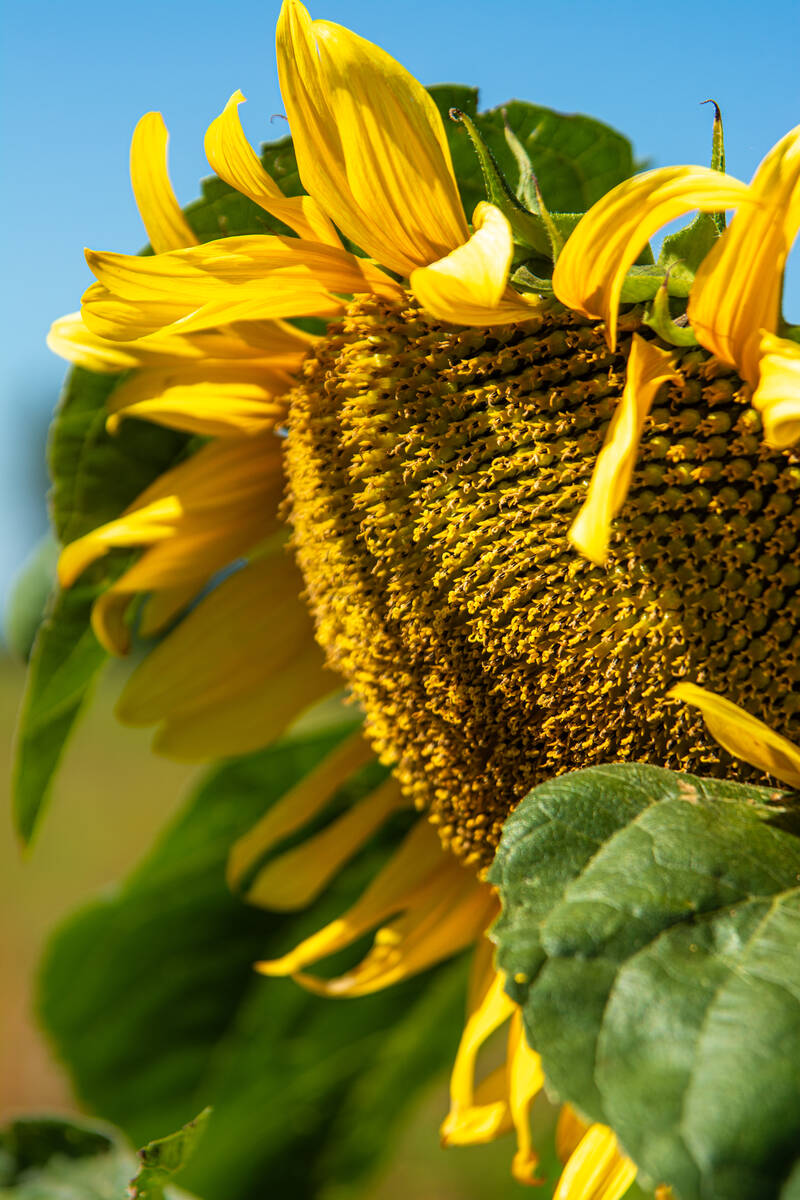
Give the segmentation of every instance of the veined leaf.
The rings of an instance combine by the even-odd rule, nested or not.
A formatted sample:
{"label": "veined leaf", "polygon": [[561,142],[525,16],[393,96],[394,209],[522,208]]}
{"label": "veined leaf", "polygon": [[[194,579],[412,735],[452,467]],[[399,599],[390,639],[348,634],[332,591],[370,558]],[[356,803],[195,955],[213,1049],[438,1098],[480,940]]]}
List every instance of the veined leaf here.
{"label": "veined leaf", "polygon": [[418,1086],[451,1061],[460,1031],[464,1000],[462,964],[457,963],[369,997],[336,1001],[309,995],[290,980],[269,980],[253,972],[255,960],[275,957],[343,911],[363,889],[398,838],[398,825],[391,825],[340,874],[312,910],[288,918],[244,906],[225,886],[226,862],[230,848],[267,810],[354,729],[343,724],[287,738],[268,750],[232,762],[211,773],[146,860],[116,894],[101,899],[67,922],[54,936],[42,968],[39,1005],[42,1018],[85,1103],[140,1143],[187,1120],[203,1103],[213,1106],[213,1117],[182,1182],[208,1200],[247,1200],[263,1194],[266,1179],[274,1195],[313,1198],[326,1186],[352,1187],[388,1146],[391,1128]]}
{"label": "veined leaf", "polygon": [[510,994],[523,1006],[529,1040],[541,1054],[551,1087],[590,1118],[611,1125],[632,1158],[653,1181],[670,1183],[681,1200],[785,1200],[797,1194],[800,1160],[800,839],[768,819],[782,814],[764,789],[679,775],[650,766],[616,765],[566,775],[535,788],[508,820],[490,877],[500,890],[504,908],[495,932]]}
{"label": "veined leaf", "polygon": [[194,1153],[199,1140],[206,1129],[211,1112],[211,1108],[206,1108],[175,1133],[151,1141],[138,1152],[140,1166],[129,1187],[130,1200],[164,1200],[164,1185],[177,1173],[184,1169]]}

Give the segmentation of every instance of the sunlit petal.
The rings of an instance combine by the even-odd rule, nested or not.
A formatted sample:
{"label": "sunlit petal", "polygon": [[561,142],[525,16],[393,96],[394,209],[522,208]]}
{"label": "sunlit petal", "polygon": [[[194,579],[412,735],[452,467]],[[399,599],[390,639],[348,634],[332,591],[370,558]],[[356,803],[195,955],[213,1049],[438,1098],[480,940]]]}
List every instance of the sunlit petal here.
{"label": "sunlit petal", "polygon": [[663,384],[680,378],[671,365],[674,356],[635,334],[628,362],[625,389],[611,421],[590,482],[587,498],[569,531],[570,542],[583,554],[597,564],[604,563],[607,555],[611,523],[625,501],[633,472],[643,425],[656,395]]}
{"label": "sunlit petal", "polygon": [[337,245],[341,244],[332,223],[314,199],[308,196],[286,197],[266,171],[244,135],[237,108],[246,99],[238,89],[230,99],[222,113],[208,128],[205,140],[205,151],[211,167],[219,177],[292,229],[302,238]]}
{"label": "sunlit petal", "polygon": [[763,331],[759,345],[758,384],[752,396],[752,403],[761,415],[764,427],[764,436],[768,444],[781,449],[788,448],[800,439],[800,344]]}
{"label": "sunlit petal", "polygon": [[467,239],[468,234],[441,118],[432,98],[414,78],[384,51],[338,25],[312,20],[299,0],[284,0],[277,28],[277,55],[281,91],[291,127],[302,183],[344,233],[373,258],[403,275],[439,259]]}
{"label": "sunlit petal", "polygon": [[747,186],[734,178],[708,168],[681,166],[649,171],[621,183],[594,205],[578,224],[557,260],[553,277],[553,286],[558,299],[567,306],[587,316],[606,320],[608,345],[615,349],[619,299],[625,276],[648,241],[664,224],[692,210],[712,212],[725,210],[752,201]]}
{"label": "sunlit petal", "polygon": [[532,308],[508,288],[508,274],[513,252],[513,237],[507,218],[493,205],[481,201],[476,208],[473,218],[474,231],[469,240],[438,261],[412,271],[409,284],[419,302],[438,319],[457,324],[482,325],[500,324],[523,320],[533,315]]}
{"label": "sunlit petal", "polygon": [[169,180],[167,156],[168,133],[161,114],[157,112],[149,112],[142,117],[135,128],[130,148],[130,170],[132,186],[138,209],[152,247],[156,253],[197,245],[197,239],[184,217]]}
{"label": "sunlit petal", "polygon": [[692,683],[679,683],[669,691],[668,696],[699,708],[710,732],[720,745],[732,755],[779,779],[795,789],[800,789],[800,748],[730,701]]}
{"label": "sunlit petal", "polygon": [[737,213],[728,229],[700,266],[689,298],[688,317],[700,343],[720,359],[735,366],[745,380],[755,387],[758,380],[760,331],[777,332],[784,268],[800,222],[800,126],[796,127],[771,150],[756,172],[749,188],[752,202]]}

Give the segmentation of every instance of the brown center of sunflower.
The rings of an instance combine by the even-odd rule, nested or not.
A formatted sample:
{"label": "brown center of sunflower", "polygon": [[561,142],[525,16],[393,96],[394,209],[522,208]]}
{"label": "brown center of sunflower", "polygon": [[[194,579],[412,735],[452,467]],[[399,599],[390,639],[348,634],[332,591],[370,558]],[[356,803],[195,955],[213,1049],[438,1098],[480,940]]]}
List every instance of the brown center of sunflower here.
{"label": "brown center of sunflower", "polygon": [[737,375],[700,349],[679,352],[680,383],[661,390],[645,427],[630,494],[614,528],[608,564],[601,569],[580,558],[567,542],[567,531],[583,499],[612,412],[622,392],[632,321],[611,353],[599,327],[557,306],[523,324],[489,329],[447,327],[414,305],[360,298],[316,346],[291,397],[287,459],[294,543],[322,645],[364,708],[370,739],[455,854],[471,863],[490,861],[505,817],[534,783],[561,772],[608,761],[637,760],[708,774],[731,773],[731,765],[693,710],[663,700],[668,687],[683,677],[725,695],[788,736],[797,736],[800,683],[800,460],[766,447]]}

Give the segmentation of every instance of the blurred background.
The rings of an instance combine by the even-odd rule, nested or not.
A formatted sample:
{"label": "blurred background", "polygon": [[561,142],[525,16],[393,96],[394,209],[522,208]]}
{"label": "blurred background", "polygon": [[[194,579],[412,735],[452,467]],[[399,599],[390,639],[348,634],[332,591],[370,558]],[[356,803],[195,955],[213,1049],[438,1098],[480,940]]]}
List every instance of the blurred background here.
{"label": "blurred background", "polygon": [[[89,279],[82,247],[136,251],[145,240],[128,184],[128,145],[136,121],[146,109],[161,109],[170,129],[171,176],[181,203],[192,201],[207,167],[202,151],[203,132],[237,87],[249,98],[242,119],[253,144],[285,135],[272,48],[277,1],[147,0],[112,7],[103,0],[31,0],[5,9],[2,36],[2,229],[6,284],[2,290],[3,353],[0,362],[0,602],[4,608],[15,574],[46,529],[45,433],[65,369],[43,344],[50,320],[76,308]],[[773,0],[754,8],[743,0],[646,6],[628,1],[566,0],[546,6],[523,0],[408,0],[386,5],[364,0],[319,0],[311,14],[345,24],[386,48],[423,81],[478,84],[483,108],[517,97],[568,111],[587,112],[630,136],[637,156],[653,165],[709,161],[712,113],[699,103],[712,96],[724,111],[728,172],[747,180],[769,147],[798,120],[797,36],[800,24],[796,0]],[[29,1107],[70,1107],[69,1089],[36,1031],[30,1012],[30,978],[45,935],[59,916],[130,868],[174,809],[190,771],[149,755],[146,735],[116,727],[108,711],[120,681],[112,672],[69,752],[40,841],[23,862],[5,815],[0,823],[0,1059],[0,1115]],[[478,1173],[471,1155],[439,1155],[434,1132],[444,1100],[443,1083],[411,1121],[403,1144],[374,1197],[412,1191],[419,1197],[504,1195],[507,1147],[482,1149]],[[5,780],[12,728],[23,682],[23,666],[0,647],[0,723]],[[785,316],[800,322],[800,274],[795,255],[787,277]]]}

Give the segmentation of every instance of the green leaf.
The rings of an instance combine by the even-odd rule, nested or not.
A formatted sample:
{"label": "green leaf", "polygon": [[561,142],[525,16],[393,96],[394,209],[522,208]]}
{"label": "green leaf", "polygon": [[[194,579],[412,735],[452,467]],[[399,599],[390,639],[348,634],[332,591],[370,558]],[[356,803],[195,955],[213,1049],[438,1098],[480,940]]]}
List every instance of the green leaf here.
{"label": "green leaf", "polygon": [[211,1108],[206,1108],[175,1133],[151,1141],[138,1152],[140,1167],[130,1186],[130,1200],[163,1200],[165,1183],[174,1175],[183,1169],[195,1152],[198,1141],[205,1131],[211,1112]]}
{"label": "green leaf", "polygon": [[253,972],[254,961],[277,956],[344,910],[363,889],[397,841],[408,817],[403,813],[333,881],[320,904],[298,916],[276,915],[245,907],[228,890],[224,876],[229,849],[271,805],[322,759],[354,726],[338,726],[288,738],[268,750],[231,762],[210,774],[146,860],[117,893],[101,899],[68,921],[53,937],[41,971],[39,1013],[85,1102],[140,1144],[162,1130],[177,1127],[203,1104],[213,1105],[214,1117],[182,1180],[208,1200],[241,1200],[263,1194],[266,1179],[274,1195],[317,1196],[325,1183],[351,1187],[387,1147],[390,1133],[416,1086],[449,1063],[459,1037],[464,998],[461,963],[365,998],[335,1001],[307,994],[291,980],[269,980]]}
{"label": "green leaf", "polygon": [[38,628],[41,623],[54,582],[58,546],[49,532],[40,541],[23,564],[13,584],[5,615],[5,634],[7,645],[16,655],[25,660],[29,658]]}
{"label": "green leaf", "polygon": [[[80,1121],[46,1117],[27,1117],[14,1120],[0,1130],[0,1200],[130,1200],[129,1182],[136,1169],[136,1160],[115,1129]],[[165,1192],[159,1192],[159,1200],[191,1200],[187,1193],[169,1187]]]}
{"label": "green leaf", "polygon": [[12,784],[13,810],[16,829],[23,841],[30,840],[48,797],[55,770],[71,732],[107,655],[97,640],[89,624],[91,608],[102,587],[96,581],[98,572],[92,570],[71,590],[55,593],[36,635],[30,659],[24,696],[17,729]]}
{"label": "green leaf", "polygon": [[553,1089],[593,1119],[610,1124],[635,1162],[654,1181],[672,1183],[680,1200],[785,1200],[796,1192],[800,1158],[800,954],[800,839],[787,830],[798,818],[771,803],[776,797],[764,789],[679,775],[649,766],[618,765],[577,772],[534,788],[508,821],[490,877],[500,890],[504,911],[495,931],[510,993],[524,1008],[527,1031]]}

